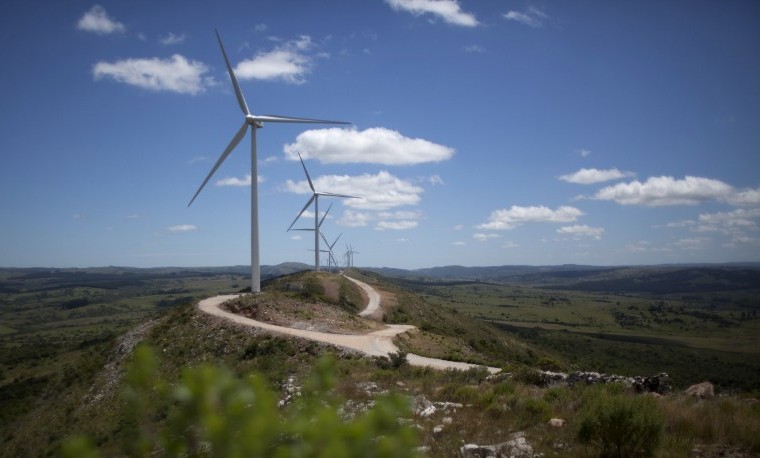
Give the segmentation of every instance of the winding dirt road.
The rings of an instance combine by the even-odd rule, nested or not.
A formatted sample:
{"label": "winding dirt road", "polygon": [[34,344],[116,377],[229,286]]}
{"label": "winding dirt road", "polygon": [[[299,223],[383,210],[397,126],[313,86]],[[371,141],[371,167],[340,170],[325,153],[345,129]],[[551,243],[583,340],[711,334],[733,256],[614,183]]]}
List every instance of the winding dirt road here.
{"label": "winding dirt road", "polygon": [[[393,338],[397,335],[416,328],[410,325],[386,325],[386,329],[366,334],[355,335],[337,334],[289,328],[266,323],[225,311],[220,308],[221,304],[239,295],[220,295],[203,300],[198,304],[198,308],[205,313],[232,321],[239,324],[264,329],[269,331],[308,339],[359,351],[371,356],[386,356],[390,353],[399,351],[393,342]],[[451,369],[466,370],[473,367],[480,367],[473,364],[430,358],[408,353],[407,360],[411,365],[444,370]],[[369,299],[367,307],[358,314],[362,316],[367,316],[378,311],[380,306],[380,295],[376,290],[367,284],[346,276],[366,292]],[[488,367],[489,372],[493,373],[500,372],[498,368]]]}

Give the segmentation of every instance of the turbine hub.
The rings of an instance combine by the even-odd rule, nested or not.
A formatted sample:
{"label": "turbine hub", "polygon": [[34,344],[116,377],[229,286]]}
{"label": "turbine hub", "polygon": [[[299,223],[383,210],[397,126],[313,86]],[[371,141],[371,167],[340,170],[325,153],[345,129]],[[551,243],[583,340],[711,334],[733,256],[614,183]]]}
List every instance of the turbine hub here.
{"label": "turbine hub", "polygon": [[260,128],[263,127],[263,123],[261,121],[257,121],[253,115],[249,114],[247,115],[246,116],[246,123],[256,128]]}

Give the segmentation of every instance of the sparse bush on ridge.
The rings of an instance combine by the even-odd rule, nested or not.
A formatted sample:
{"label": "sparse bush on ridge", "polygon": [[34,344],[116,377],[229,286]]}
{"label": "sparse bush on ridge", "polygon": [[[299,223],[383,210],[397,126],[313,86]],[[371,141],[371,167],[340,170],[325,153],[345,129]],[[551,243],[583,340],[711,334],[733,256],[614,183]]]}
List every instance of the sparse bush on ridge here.
{"label": "sparse bush on ridge", "polygon": [[[276,395],[257,373],[241,379],[227,370],[207,365],[184,368],[177,385],[172,386],[157,375],[158,360],[152,350],[144,346],[138,348],[125,378],[124,398],[126,402],[127,432],[120,451],[128,456],[149,456],[157,453],[168,456],[268,457],[273,456],[360,456],[395,457],[415,456],[416,437],[413,429],[398,422],[398,417],[408,416],[408,404],[398,396],[385,396],[377,399],[374,407],[348,420],[341,418],[338,412],[339,399],[331,392],[334,385],[334,362],[328,358],[321,358],[300,392],[304,394],[283,407],[279,407]],[[76,437],[66,442],[60,451],[63,457],[92,457],[100,455],[87,438]],[[167,411],[155,411],[154,405],[165,406]]]}
{"label": "sparse bush on ridge", "polygon": [[577,438],[581,443],[590,444],[599,450],[599,456],[620,458],[653,456],[662,438],[664,423],[663,416],[654,398],[649,396],[638,396],[623,392],[619,387],[612,386],[590,387],[584,393],[584,407],[581,414]]}

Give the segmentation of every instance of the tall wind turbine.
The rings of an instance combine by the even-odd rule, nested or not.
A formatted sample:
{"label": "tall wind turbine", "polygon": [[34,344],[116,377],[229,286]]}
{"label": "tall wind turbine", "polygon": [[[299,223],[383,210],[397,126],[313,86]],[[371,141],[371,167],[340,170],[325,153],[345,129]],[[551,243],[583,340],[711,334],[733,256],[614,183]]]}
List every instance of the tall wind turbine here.
{"label": "tall wind turbine", "polygon": [[258,210],[258,184],[256,142],[256,131],[268,122],[283,123],[311,123],[334,124],[350,124],[346,122],[281,116],[275,115],[255,115],[250,112],[219,35],[215,30],[216,35],[236,96],[239,106],[245,117],[243,124],[234,136],[189,203],[189,207],[219,167],[241,141],[250,127],[251,131],[251,289],[252,293],[260,293],[260,264],[259,241]]}
{"label": "tall wind turbine", "polygon": [[319,257],[320,233],[319,228],[322,224],[319,220],[319,211],[318,202],[320,196],[329,197],[354,198],[359,198],[361,197],[333,193],[316,191],[312,181],[299,152],[299,158],[306,176],[309,185],[312,191],[312,195],[303,208],[292,222],[288,229],[288,232],[313,201],[314,203],[314,239],[315,246],[314,250],[315,254],[315,270],[319,271],[320,269]]}

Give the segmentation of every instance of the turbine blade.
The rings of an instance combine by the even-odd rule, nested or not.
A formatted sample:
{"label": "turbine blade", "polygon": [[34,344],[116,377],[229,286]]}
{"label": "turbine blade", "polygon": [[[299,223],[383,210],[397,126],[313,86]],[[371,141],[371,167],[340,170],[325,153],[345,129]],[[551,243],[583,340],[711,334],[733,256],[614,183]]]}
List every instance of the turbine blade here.
{"label": "turbine blade", "polygon": [[312,192],[316,192],[309,174],[301,157],[300,153],[298,153],[299,159],[301,163],[307,178],[310,187],[312,191]]}
{"label": "turbine blade", "polygon": [[232,82],[239,105],[244,115],[248,116],[250,113],[243,95],[226,53],[219,34],[218,31],[215,30],[216,35],[224,58],[226,66]]}
{"label": "turbine blade", "polygon": [[333,204],[331,203],[327,210],[321,219],[318,224],[318,227],[321,227],[322,224],[330,210]]}
{"label": "turbine blade", "polygon": [[331,246],[330,244],[330,246],[331,251],[334,246],[338,241],[342,235],[342,232],[335,240]]}
{"label": "turbine blade", "polygon": [[292,227],[295,223],[309,206],[315,198],[317,196],[313,195],[312,195],[310,199],[308,200],[306,204],[293,221],[287,230],[290,231]]}
{"label": "turbine blade", "polygon": [[334,193],[326,192],[317,192],[316,194],[320,195],[321,196],[331,197],[350,198],[363,199],[362,197],[356,196],[346,195]]}
{"label": "turbine blade", "polygon": [[[188,205],[188,207],[190,206],[213,175],[223,162],[240,142],[245,135],[248,125],[245,121],[242,126],[233,138],[227,147],[223,152],[214,166],[198,189]],[[254,181],[257,178],[253,177]]]}
{"label": "turbine blade", "polygon": [[294,117],[275,115],[254,115],[253,118],[255,121],[268,122],[291,123],[310,123],[333,124],[346,125],[351,123],[342,121],[328,120]]}
{"label": "turbine blade", "polygon": [[[322,239],[329,248],[329,243],[323,233],[320,230],[319,235],[320,235]],[[331,251],[331,246],[330,248],[330,253]]]}

